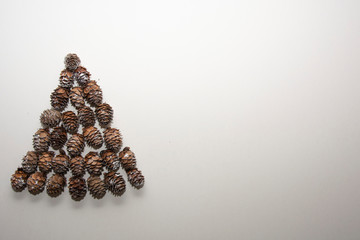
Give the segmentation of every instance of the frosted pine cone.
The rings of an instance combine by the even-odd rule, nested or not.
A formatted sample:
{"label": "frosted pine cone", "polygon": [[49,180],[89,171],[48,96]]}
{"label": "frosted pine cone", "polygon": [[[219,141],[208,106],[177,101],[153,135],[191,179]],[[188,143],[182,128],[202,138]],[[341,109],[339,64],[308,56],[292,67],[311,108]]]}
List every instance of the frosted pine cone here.
{"label": "frosted pine cone", "polygon": [[26,155],[23,158],[22,165],[22,169],[24,172],[29,174],[35,172],[37,168],[38,162],[38,154],[34,151],[28,151]]}
{"label": "frosted pine cone", "polygon": [[104,181],[98,176],[90,176],[87,180],[88,189],[93,198],[98,199],[99,199],[103,198],[106,193],[106,187]]}
{"label": "frosted pine cone", "polygon": [[66,131],[64,127],[55,127],[51,133],[50,136],[50,141],[51,145],[54,150],[57,150],[63,147],[65,144],[67,140],[67,135]]}
{"label": "frosted pine cone", "polygon": [[128,178],[129,183],[134,187],[137,189],[143,188],[145,180],[143,175],[142,174],[139,170],[135,168],[135,169],[130,170],[127,172]]}
{"label": "frosted pine cone", "polygon": [[48,129],[40,129],[34,134],[33,139],[33,146],[35,151],[37,152],[41,152],[48,151],[48,150],[50,143],[50,135]]}
{"label": "frosted pine cone", "polygon": [[22,168],[18,168],[12,176],[10,180],[11,181],[11,185],[12,187],[15,192],[19,192],[23,191],[26,187],[27,186],[27,182],[28,174],[24,172]]}
{"label": "frosted pine cone", "polygon": [[126,185],[125,181],[121,175],[120,173],[113,172],[109,172],[104,174],[104,181],[107,188],[113,195],[117,196],[121,196],[126,190]]}
{"label": "frosted pine cone", "polygon": [[121,134],[119,130],[114,128],[107,128],[104,132],[104,137],[106,148],[115,152],[118,152],[120,149],[122,145],[122,138]]}
{"label": "frosted pine cone", "polygon": [[73,86],[74,82],[73,76],[73,72],[70,71],[66,69],[64,69],[60,74],[59,82],[61,87],[70,89]]}
{"label": "frosted pine cone", "polygon": [[72,199],[76,201],[81,201],[85,196],[87,192],[86,183],[85,179],[81,177],[78,177],[74,176],[69,179],[69,192],[71,196]]}
{"label": "frosted pine cone", "polygon": [[78,113],[80,124],[84,127],[94,126],[95,122],[95,115],[91,108],[87,106],[81,107],[83,108],[78,109]]}
{"label": "frosted pine cone", "polygon": [[39,168],[40,171],[46,174],[50,172],[52,169],[52,161],[55,154],[54,152],[50,151],[46,152],[44,152],[40,153],[39,158],[38,164]]}
{"label": "frosted pine cone", "polygon": [[85,157],[86,168],[89,174],[92,175],[101,175],[101,173],[103,169],[103,162],[98,153],[94,152],[89,152]]}
{"label": "frosted pine cone", "polygon": [[95,149],[96,149],[100,148],[103,144],[103,140],[102,136],[100,132],[96,127],[90,126],[91,127],[83,128],[83,135],[88,146],[92,147]]}
{"label": "frosted pine cone", "polygon": [[61,112],[62,111],[67,107],[69,100],[69,90],[65,88],[61,87],[57,87],[52,93],[50,97],[51,106],[56,110]]}
{"label": "frosted pine cone", "polygon": [[46,187],[47,193],[50,197],[57,197],[63,192],[66,185],[66,178],[63,176],[65,175],[57,174],[57,173],[53,175],[48,179]]}
{"label": "frosted pine cone", "polygon": [[102,103],[103,97],[102,91],[100,87],[97,85],[96,81],[92,80],[93,81],[90,81],[84,89],[84,93],[86,101],[92,106],[97,106]]}
{"label": "frosted pine cone", "polygon": [[84,159],[82,156],[75,156],[77,157],[73,157],[70,161],[70,168],[72,175],[77,176],[78,176],[82,177],[85,173],[85,172],[86,167]]}
{"label": "frosted pine cone", "polygon": [[53,109],[49,109],[44,111],[43,112],[40,117],[40,120],[42,124],[45,128],[51,128],[55,127],[60,123],[61,119],[61,113],[58,111]]}
{"label": "frosted pine cone", "polygon": [[79,57],[76,54],[70,53],[68,54],[67,54],[64,60],[64,62],[66,69],[70,70],[68,71],[73,71],[78,68],[81,62]]}
{"label": "frosted pine cone", "polygon": [[82,135],[80,134],[73,134],[71,138],[68,141],[66,145],[67,145],[67,150],[70,156],[77,156],[81,154],[83,152],[85,145],[84,139]]}
{"label": "frosted pine cone", "polygon": [[85,106],[85,103],[83,91],[81,87],[73,87],[70,92],[69,94],[70,100],[72,105],[77,109],[81,108]]}
{"label": "frosted pine cone", "polygon": [[104,150],[100,152],[100,155],[103,160],[108,171],[116,171],[119,169],[120,165],[120,160],[116,153],[110,150]]}
{"label": "frosted pine cone", "polygon": [[135,154],[131,151],[129,147],[125,147],[120,153],[119,156],[121,163],[121,164],[125,171],[127,171],[136,168],[136,161]]}
{"label": "frosted pine cone", "polygon": [[103,127],[108,127],[112,121],[113,117],[113,111],[112,107],[108,104],[106,103],[102,103],[97,107],[95,111],[97,120],[98,120],[100,126]]}
{"label": "frosted pine cone", "polygon": [[52,163],[52,167],[54,172],[57,173],[62,174],[66,174],[69,168],[69,161],[70,161],[68,156],[66,155],[64,151],[60,150],[60,154],[57,155],[53,158]]}
{"label": "frosted pine cone", "polygon": [[46,176],[44,173],[40,172],[36,172],[32,174],[31,174],[27,180],[27,182],[28,190],[31,194],[36,195],[40,193],[44,190],[46,181]]}
{"label": "frosted pine cone", "polygon": [[72,134],[77,132],[79,125],[79,121],[77,116],[74,112],[70,111],[66,111],[68,112],[64,112],[62,115],[63,126],[68,133],[72,133]]}
{"label": "frosted pine cone", "polygon": [[79,86],[84,87],[89,83],[91,74],[89,73],[85,67],[80,66],[75,70],[74,75],[74,77],[77,82],[78,82]]}

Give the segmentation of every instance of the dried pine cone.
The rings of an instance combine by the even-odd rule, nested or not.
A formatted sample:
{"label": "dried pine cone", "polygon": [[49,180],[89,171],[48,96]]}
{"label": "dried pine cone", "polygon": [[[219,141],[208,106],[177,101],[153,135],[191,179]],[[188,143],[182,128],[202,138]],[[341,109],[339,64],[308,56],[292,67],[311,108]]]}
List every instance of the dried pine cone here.
{"label": "dried pine cone", "polygon": [[111,122],[113,118],[113,111],[112,107],[108,104],[106,103],[102,103],[95,109],[96,117],[101,127],[107,127]]}
{"label": "dried pine cone", "polygon": [[33,139],[33,146],[35,151],[40,152],[48,151],[48,150],[50,143],[50,135],[48,129],[40,129],[34,134]]}
{"label": "dried pine cone", "polygon": [[125,171],[127,171],[136,168],[136,160],[134,152],[131,151],[129,147],[125,147],[120,153],[119,156],[121,163],[121,164]]}
{"label": "dried pine cone", "polygon": [[11,185],[13,189],[15,192],[19,192],[23,191],[26,187],[27,186],[27,182],[28,174],[24,172],[22,168],[18,168],[12,176],[10,180],[11,180]]}
{"label": "dried pine cone", "polygon": [[46,128],[51,127],[49,128],[55,127],[60,123],[61,119],[61,113],[58,111],[53,109],[49,109],[44,111],[43,112],[40,117],[40,120],[43,126]]}
{"label": "dried pine cone", "polygon": [[144,185],[145,180],[143,175],[142,174],[139,170],[135,168],[136,169],[134,169],[127,171],[128,179],[129,183],[134,187],[138,189],[142,188]]}
{"label": "dried pine cone", "polygon": [[92,175],[101,175],[101,173],[103,169],[103,162],[98,153],[94,152],[89,152],[85,157],[86,168],[89,174]]}
{"label": "dried pine cone", "polygon": [[22,169],[24,172],[29,174],[35,172],[37,168],[38,162],[38,154],[34,151],[28,151],[26,155],[23,158],[22,165]]}
{"label": "dried pine cone", "polygon": [[115,152],[118,152],[120,149],[122,145],[122,138],[121,134],[119,130],[114,128],[107,128],[104,132],[104,137],[106,148]]}
{"label": "dried pine cone", "polygon": [[100,148],[103,144],[103,140],[102,136],[100,132],[97,128],[93,126],[90,126],[86,128],[83,128],[83,135],[88,146],[92,147],[96,149]]}
{"label": "dried pine cone", "polygon": [[83,152],[85,145],[83,136],[80,134],[73,134],[71,138],[68,141],[66,145],[67,145],[67,150],[70,156],[75,156],[79,155]]}
{"label": "dried pine cone", "polygon": [[52,93],[50,97],[51,106],[56,110],[58,111],[62,111],[67,107],[69,100],[69,90],[65,88],[61,87],[57,87]]}
{"label": "dried pine cone", "polygon": [[106,187],[104,181],[98,176],[90,176],[87,180],[88,189],[90,193],[95,199],[99,199],[103,198],[106,193]]}
{"label": "dried pine cone", "polygon": [[31,174],[27,180],[27,182],[28,190],[31,194],[36,195],[40,193],[44,190],[46,181],[46,176],[44,173],[40,172],[36,172],[32,174]]}
{"label": "dried pine cone", "polygon": [[110,150],[104,150],[100,152],[100,155],[104,162],[107,169],[107,170],[112,171],[116,171],[119,169],[120,165],[120,160],[116,153]]}
{"label": "dried pine cone", "polygon": [[74,176],[69,179],[69,192],[71,196],[72,199],[76,201],[81,201],[85,196],[87,192],[86,183],[85,179],[81,177]]}
{"label": "dried pine cone", "polygon": [[85,173],[85,169],[86,167],[84,159],[82,156],[75,156],[77,157],[73,157],[70,161],[70,168],[72,175],[76,176],[80,176],[80,177],[84,175]]}
{"label": "dried pine cone", "polygon": [[126,185],[125,181],[121,175],[120,173],[113,172],[109,172],[104,174],[104,181],[107,188],[113,195],[117,196],[121,196],[126,190]]}
{"label": "dried pine cone", "polygon": [[68,89],[72,87],[74,83],[73,74],[74,73],[66,69],[64,69],[60,74],[60,80],[59,78],[60,84],[60,86],[64,88],[68,88]]}
{"label": "dried pine cone", "polygon": [[91,74],[89,73],[85,67],[80,66],[75,70],[74,75],[74,77],[80,86],[84,87],[89,83]]}
{"label": "dried pine cone", "polygon": [[93,81],[90,81],[84,89],[84,93],[86,101],[92,106],[97,106],[102,103],[103,97],[101,88],[97,85],[96,81],[92,80]]}
{"label": "dried pine cone", "polygon": [[40,153],[39,158],[38,164],[39,168],[40,171],[46,174],[50,172],[52,169],[52,160],[55,154],[54,152],[50,151],[46,152],[44,152]]}
{"label": "dried pine cone", "polygon": [[69,95],[71,103],[76,109],[78,109],[85,106],[85,102],[84,98],[83,89],[80,87],[73,87],[70,92]]}
{"label": "dried pine cone", "polygon": [[57,174],[57,173],[53,175],[48,179],[46,187],[47,193],[50,197],[56,197],[60,195],[63,192],[66,185],[66,178],[61,174]]}
{"label": "dried pine cone", "polygon": [[80,124],[84,127],[94,126],[95,122],[95,115],[91,108],[87,106],[81,107],[83,108],[78,109],[78,114],[80,122]]}
{"label": "dried pine cone", "polygon": [[76,54],[68,53],[70,54],[67,54],[64,60],[64,62],[66,69],[70,70],[68,71],[73,71],[78,68],[81,62],[79,58]]}
{"label": "dried pine cone", "polygon": [[52,163],[52,167],[54,172],[57,173],[62,174],[66,174],[69,168],[69,158],[62,149],[61,151],[60,149],[60,154],[57,155],[53,158]]}
{"label": "dried pine cone", "polygon": [[66,111],[68,112],[64,112],[62,115],[63,126],[68,133],[72,133],[72,134],[77,132],[79,125],[79,121],[77,116],[74,112],[70,111]]}
{"label": "dried pine cone", "polygon": [[53,149],[57,150],[63,147],[65,144],[67,140],[67,135],[66,131],[64,127],[55,127],[51,133],[50,136],[50,143]]}

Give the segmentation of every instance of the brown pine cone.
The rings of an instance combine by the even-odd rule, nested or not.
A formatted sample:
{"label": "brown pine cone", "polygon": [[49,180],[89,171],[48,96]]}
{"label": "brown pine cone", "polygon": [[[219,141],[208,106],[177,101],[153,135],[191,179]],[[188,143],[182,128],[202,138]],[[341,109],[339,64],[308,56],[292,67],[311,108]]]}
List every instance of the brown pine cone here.
{"label": "brown pine cone", "polygon": [[46,181],[46,176],[44,173],[40,172],[36,172],[32,174],[31,174],[27,180],[27,184],[28,190],[31,194],[36,195],[40,193],[44,190]]}
{"label": "brown pine cone", "polygon": [[92,106],[97,106],[102,103],[103,97],[102,91],[100,87],[97,85],[96,81],[92,80],[93,81],[90,81],[84,89],[84,93],[86,101]]}
{"label": "brown pine cone", "polygon": [[50,172],[52,169],[52,161],[55,154],[55,153],[51,151],[46,151],[48,152],[43,152],[39,154],[39,159],[38,163],[39,169],[40,171],[46,174]]}
{"label": "brown pine cone", "polygon": [[104,174],[104,181],[107,188],[113,195],[117,196],[121,196],[126,190],[126,185],[125,181],[121,175],[120,173],[114,172],[109,172]]}
{"label": "brown pine cone", "polygon": [[134,169],[127,171],[128,179],[129,183],[134,187],[138,189],[142,188],[144,185],[145,180],[143,175],[142,174],[139,170],[135,168],[136,169]]}
{"label": "brown pine cone", "polygon": [[64,62],[66,69],[70,70],[68,71],[73,71],[78,68],[81,62],[79,57],[75,54],[74,53],[70,53],[68,54],[67,54],[64,60]]}
{"label": "brown pine cone", "polygon": [[104,150],[100,152],[100,155],[103,160],[106,167],[108,171],[116,171],[119,169],[120,165],[120,160],[116,153],[110,150]]}
{"label": "brown pine cone", "polygon": [[93,111],[90,107],[86,106],[82,107],[83,108],[78,109],[78,113],[80,124],[84,127],[94,126],[96,120],[95,119],[95,115]]}
{"label": "brown pine cone", "polygon": [[85,196],[87,192],[86,183],[85,179],[81,177],[74,176],[69,179],[69,192],[71,196],[72,199],[76,201],[81,201]]}
{"label": "brown pine cone", "polygon": [[62,115],[63,126],[68,133],[72,133],[72,134],[77,132],[79,125],[79,121],[77,116],[74,112],[70,111],[66,111],[68,112],[64,112]]}
{"label": "brown pine cone", "polygon": [[67,156],[63,150],[60,150],[60,154],[57,155],[53,158],[52,163],[52,167],[54,172],[57,173],[62,174],[66,174],[69,168],[69,161],[70,161],[68,156]]}
{"label": "brown pine cone", "polygon": [[83,152],[85,145],[84,139],[82,135],[75,133],[77,134],[73,134],[66,144],[69,155],[73,157],[76,156],[80,155]]}
{"label": "brown pine cone", "polygon": [[60,86],[64,88],[70,89],[73,86],[74,82],[73,76],[73,72],[70,71],[66,69],[65,69],[60,73],[60,77],[59,82],[60,80]]}
{"label": "brown pine cone", "polygon": [[26,155],[23,158],[22,165],[22,169],[24,172],[29,174],[35,172],[37,168],[38,162],[38,156],[37,152],[33,151],[28,151]]}
{"label": "brown pine cone", "polygon": [[22,168],[18,168],[12,176],[10,180],[11,181],[11,185],[12,187],[15,192],[19,192],[23,191],[26,187],[27,186],[27,182],[28,174],[24,172]]}
{"label": "brown pine cone", "polygon": [[100,126],[103,127],[108,127],[112,121],[113,117],[113,111],[112,107],[108,104],[106,103],[102,103],[97,107],[95,111],[97,120],[98,120]]}
{"label": "brown pine cone", "polygon": [[100,199],[104,197],[106,193],[106,189],[107,191],[104,181],[98,176],[90,176],[87,180],[88,189],[93,198],[98,199]]}
{"label": "brown pine cone", "polygon": [[122,138],[121,134],[119,130],[114,128],[107,128],[104,132],[104,137],[106,148],[115,152],[117,152],[121,149],[122,143]]}
{"label": "brown pine cone", "polygon": [[69,100],[69,90],[65,88],[61,87],[57,87],[52,93],[50,97],[51,106],[56,110],[61,112],[62,111],[67,107]]}
{"label": "brown pine cone", "polygon": [[86,167],[84,159],[82,156],[75,156],[77,157],[73,157],[70,161],[70,168],[72,175],[77,176],[78,176],[82,177],[85,173],[85,172]]}
{"label": "brown pine cone", "polygon": [[85,67],[79,66],[75,71],[74,73],[74,77],[79,85],[79,86],[84,87],[89,83],[91,74],[89,73]]}
{"label": "brown pine cone", "polygon": [[44,111],[43,112],[40,117],[40,120],[44,128],[51,128],[55,127],[60,123],[61,119],[61,113],[58,111],[53,109],[49,109]]}
{"label": "brown pine cone", "polygon": [[101,175],[101,173],[103,169],[103,164],[102,157],[101,159],[97,152],[89,152],[85,157],[86,168],[89,174],[92,175]]}
{"label": "brown pine cone", "polygon": [[134,152],[131,151],[129,147],[125,147],[120,153],[119,156],[121,163],[121,164],[125,171],[127,171],[136,168],[136,160]]}
{"label": "brown pine cone", "polygon": [[67,140],[67,134],[65,128],[61,126],[62,127],[55,127],[51,133],[50,136],[50,143],[51,145],[54,150],[57,150],[63,147],[65,144]]}
{"label": "brown pine cone", "polygon": [[50,143],[50,137],[49,130],[47,129],[39,129],[33,136],[33,146],[35,151],[37,152],[41,152],[48,151]]}
{"label": "brown pine cone", "polygon": [[66,185],[66,178],[63,176],[65,175],[55,173],[54,175],[53,175],[48,179],[46,187],[47,193],[50,197],[57,197],[63,192]]}
{"label": "brown pine cone", "polygon": [[81,108],[85,106],[85,103],[83,89],[80,87],[73,87],[70,92],[69,95],[71,104],[77,109]]}
{"label": "brown pine cone", "polygon": [[93,149],[97,149],[100,148],[103,144],[103,140],[102,136],[100,132],[97,128],[93,126],[88,126],[90,127],[83,128],[83,135],[85,140],[88,145],[89,146],[95,148]]}

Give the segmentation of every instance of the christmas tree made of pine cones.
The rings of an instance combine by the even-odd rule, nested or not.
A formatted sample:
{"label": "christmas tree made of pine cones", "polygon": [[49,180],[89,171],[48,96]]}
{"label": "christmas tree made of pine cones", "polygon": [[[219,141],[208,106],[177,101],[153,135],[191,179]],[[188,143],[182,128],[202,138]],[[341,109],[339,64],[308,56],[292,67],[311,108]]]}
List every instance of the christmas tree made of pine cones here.
{"label": "christmas tree made of pine cones", "polygon": [[[58,197],[67,185],[66,174],[70,170],[72,176],[68,179],[68,188],[72,199],[76,201],[83,200],[88,190],[94,199],[101,199],[108,189],[114,196],[120,196],[126,191],[126,184],[124,179],[118,171],[120,166],[125,170],[129,183],[138,190],[144,186],[144,176],[136,167],[136,159],[134,153],[127,146],[121,151],[122,144],[122,137],[119,130],[111,127],[113,116],[113,108],[108,104],[103,102],[102,90],[94,80],[90,80],[90,74],[85,67],[81,66],[79,57],[75,54],[68,54],[65,58],[65,69],[60,73],[59,86],[51,93],[50,100],[52,108],[44,111],[40,116],[41,128],[33,135],[33,151],[28,151],[23,158],[21,165],[11,177],[11,185],[14,191],[21,192],[27,187],[29,192],[34,195],[39,194],[45,190],[50,197]],[[83,157],[85,143],[95,150],[89,152]],[[65,111],[70,100],[72,106],[77,110],[77,114],[73,111]],[[103,133],[95,127],[96,119]],[[106,149],[99,152],[95,151],[100,148],[105,145]],[[87,171],[89,175],[88,180],[83,179]],[[103,167],[107,170],[102,179]],[[55,151],[50,151],[50,147]]]}

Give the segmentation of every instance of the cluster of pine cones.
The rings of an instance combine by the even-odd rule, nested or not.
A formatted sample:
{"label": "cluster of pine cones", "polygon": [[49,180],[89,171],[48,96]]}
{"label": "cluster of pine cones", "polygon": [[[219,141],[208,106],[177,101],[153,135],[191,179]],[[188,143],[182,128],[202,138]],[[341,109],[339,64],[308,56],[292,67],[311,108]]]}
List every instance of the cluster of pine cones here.
{"label": "cluster of pine cones", "polygon": [[[28,151],[23,158],[21,165],[11,177],[11,185],[14,191],[21,192],[27,187],[30,194],[37,195],[45,190],[50,197],[58,197],[67,185],[66,174],[70,169],[72,175],[68,181],[69,192],[73,200],[78,201],[82,200],[88,191],[95,199],[101,199],[108,189],[114,196],[120,196],[126,191],[126,183],[121,174],[116,171],[121,167],[125,170],[129,183],[138,190],[144,186],[144,177],[136,166],[136,159],[134,153],[127,146],[121,151],[122,144],[122,137],[119,130],[110,126],[113,118],[113,108],[108,104],[103,102],[102,90],[94,80],[90,80],[90,74],[85,67],[81,66],[79,57],[75,54],[68,54],[65,58],[65,69],[60,73],[59,85],[51,95],[51,109],[45,110],[40,117],[40,121],[43,127],[36,132],[33,137],[33,151]],[[95,150],[105,145],[106,149],[99,152],[90,150],[83,158],[82,154],[86,144]],[[76,110],[77,114],[73,111],[64,111],[68,105],[69,101]],[[102,127],[104,132],[94,126],[97,120],[101,129]],[[90,175],[87,180],[83,179],[86,172]],[[104,168],[108,171],[101,177]],[[49,149],[58,150],[58,154]],[[82,133],[78,130],[82,125]],[[49,176],[52,170],[53,174]]]}

